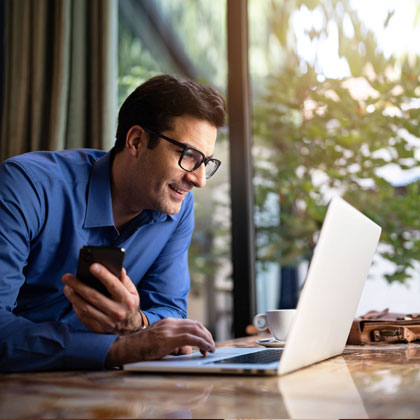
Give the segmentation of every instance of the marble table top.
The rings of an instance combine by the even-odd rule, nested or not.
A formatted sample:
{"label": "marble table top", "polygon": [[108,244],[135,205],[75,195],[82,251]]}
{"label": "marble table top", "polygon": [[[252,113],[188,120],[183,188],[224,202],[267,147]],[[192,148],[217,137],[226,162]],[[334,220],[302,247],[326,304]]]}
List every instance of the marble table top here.
{"label": "marble table top", "polygon": [[[347,346],[342,355],[282,377],[253,377],[249,376],[146,374],[124,372],[119,370],[101,371],[77,371],[0,374],[0,418],[233,418],[321,418],[420,418],[420,394],[418,388],[420,381],[420,344],[397,344],[399,345]],[[235,340],[236,345],[249,345],[255,342],[255,338],[245,340]]]}

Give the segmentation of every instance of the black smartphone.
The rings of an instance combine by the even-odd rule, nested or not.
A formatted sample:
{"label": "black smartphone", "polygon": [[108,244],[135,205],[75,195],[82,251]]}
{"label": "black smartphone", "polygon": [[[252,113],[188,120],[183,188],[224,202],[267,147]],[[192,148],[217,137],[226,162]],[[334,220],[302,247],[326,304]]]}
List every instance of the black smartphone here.
{"label": "black smartphone", "polygon": [[80,250],[77,272],[76,277],[92,288],[94,288],[105,295],[111,296],[106,288],[96,277],[92,275],[89,269],[92,264],[96,262],[106,267],[111,272],[119,278],[120,278],[122,268],[125,254],[125,250],[121,248],[106,246],[95,246],[85,245]]}

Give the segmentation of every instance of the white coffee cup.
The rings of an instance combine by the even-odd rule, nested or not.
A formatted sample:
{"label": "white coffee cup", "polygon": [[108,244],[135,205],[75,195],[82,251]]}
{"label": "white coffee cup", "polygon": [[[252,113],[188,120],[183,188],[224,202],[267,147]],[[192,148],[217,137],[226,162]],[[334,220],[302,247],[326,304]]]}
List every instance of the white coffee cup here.
{"label": "white coffee cup", "polygon": [[286,340],[289,330],[293,322],[294,317],[297,309],[280,309],[278,310],[270,310],[263,314],[259,314],[255,316],[253,320],[253,324],[256,329],[260,331],[264,331],[268,328],[273,336],[277,340],[282,341]]}

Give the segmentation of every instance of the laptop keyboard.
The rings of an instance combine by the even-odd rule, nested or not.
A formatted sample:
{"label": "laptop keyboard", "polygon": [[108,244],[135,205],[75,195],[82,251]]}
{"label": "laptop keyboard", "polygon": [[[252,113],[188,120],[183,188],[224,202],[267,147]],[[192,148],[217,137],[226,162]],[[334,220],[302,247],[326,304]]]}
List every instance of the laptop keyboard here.
{"label": "laptop keyboard", "polygon": [[275,362],[280,360],[281,354],[283,350],[281,349],[267,349],[269,350],[264,350],[252,353],[231,357],[212,362],[212,363],[217,364],[262,364]]}

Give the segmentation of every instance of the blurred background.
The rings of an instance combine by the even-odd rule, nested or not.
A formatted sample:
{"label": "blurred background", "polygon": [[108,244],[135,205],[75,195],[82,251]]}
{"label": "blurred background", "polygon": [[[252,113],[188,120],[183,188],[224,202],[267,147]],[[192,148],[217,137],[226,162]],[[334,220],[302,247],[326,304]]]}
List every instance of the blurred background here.
{"label": "blurred background", "polygon": [[[0,60],[1,160],[30,150],[82,147],[111,148],[114,140],[117,110],[128,94],[149,77],[162,73],[171,73],[218,87],[229,103],[229,125],[219,133],[215,154],[224,164],[205,189],[195,192],[196,226],[190,251],[191,288],[189,316],[205,323],[218,341],[242,334],[254,314],[268,309],[295,308],[328,203],[338,193],[383,227],[381,242],[357,312],[387,308],[400,312],[420,312],[420,281],[419,274],[420,236],[419,199],[420,120],[420,4],[414,0],[322,0],[90,0],[0,0]],[[242,142],[237,131],[236,105],[242,101],[248,103],[241,125],[250,130]],[[231,223],[242,216],[251,234],[243,244]],[[241,187],[252,200],[250,211],[234,194]],[[237,71],[246,77],[239,93],[233,87]],[[249,278],[242,278],[237,268],[250,263]],[[239,257],[231,250],[244,244],[250,252]],[[251,183],[241,184],[241,166]],[[234,33],[243,34],[242,42],[237,42]],[[237,10],[242,20],[235,20]]]}

